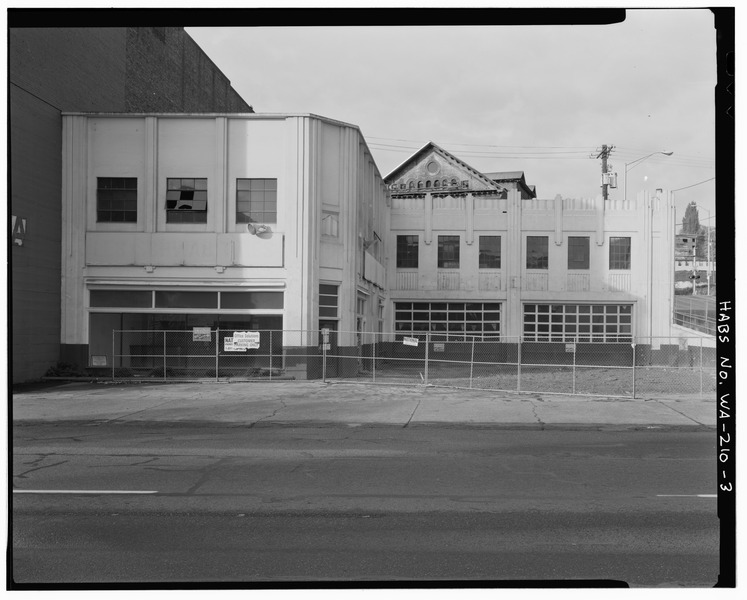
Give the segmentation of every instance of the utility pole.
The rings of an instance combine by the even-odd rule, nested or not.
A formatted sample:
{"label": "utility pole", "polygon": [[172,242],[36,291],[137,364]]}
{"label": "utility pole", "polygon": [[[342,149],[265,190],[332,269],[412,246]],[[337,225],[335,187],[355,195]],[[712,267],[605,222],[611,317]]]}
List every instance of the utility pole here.
{"label": "utility pole", "polygon": [[602,185],[603,197],[606,202],[608,198],[609,176],[607,174],[607,160],[611,153],[614,148],[614,146],[604,144],[600,153],[596,156],[597,160],[601,158],[602,162]]}

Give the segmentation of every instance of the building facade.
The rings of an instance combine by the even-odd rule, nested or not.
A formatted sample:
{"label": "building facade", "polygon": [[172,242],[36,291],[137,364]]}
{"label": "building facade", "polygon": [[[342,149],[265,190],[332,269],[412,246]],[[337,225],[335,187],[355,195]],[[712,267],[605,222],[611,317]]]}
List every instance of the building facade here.
{"label": "building facade", "polygon": [[331,329],[335,352],[355,351],[358,332],[384,328],[384,307],[387,300],[383,241],[388,225],[387,193],[383,181],[358,127],[312,115],[212,114],[69,114],[63,115],[62,264],[61,338],[64,352],[82,366],[123,366],[112,347],[114,331],[219,329],[275,332],[269,343],[289,356],[283,367],[295,377],[307,377],[305,358],[292,359],[293,351],[317,346],[319,329]]}
{"label": "building facade", "polygon": [[62,27],[40,28],[10,26],[8,45],[9,85],[9,158],[11,221],[11,344],[12,382],[38,379],[59,360],[75,360],[60,352],[61,259],[62,177],[63,136],[62,117],[63,111],[168,112],[229,112],[252,113],[252,109],[231,86],[229,81],[181,27]]}
{"label": "building facade", "polygon": [[534,188],[526,184],[523,173],[481,173],[431,142],[422,148],[385,178],[391,197],[390,227],[386,238],[393,328],[400,336],[429,334],[458,339],[467,335],[484,339],[500,337],[531,342],[624,342],[670,335],[673,294],[674,211],[668,195],[658,190],[655,196],[644,193],[627,202],[597,200],[537,199]]}

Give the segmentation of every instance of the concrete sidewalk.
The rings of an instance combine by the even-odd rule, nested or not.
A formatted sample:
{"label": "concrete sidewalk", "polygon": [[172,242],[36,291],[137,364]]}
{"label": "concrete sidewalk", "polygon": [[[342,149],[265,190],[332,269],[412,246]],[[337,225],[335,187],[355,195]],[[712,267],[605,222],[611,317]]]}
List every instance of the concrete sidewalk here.
{"label": "concrete sidewalk", "polygon": [[12,401],[14,423],[84,421],[101,423],[148,422],[245,426],[399,426],[465,426],[507,428],[661,428],[710,429],[716,425],[716,399],[673,397],[649,399],[630,399],[511,393],[430,387],[287,381],[224,383],[63,383],[49,387],[14,391]]}

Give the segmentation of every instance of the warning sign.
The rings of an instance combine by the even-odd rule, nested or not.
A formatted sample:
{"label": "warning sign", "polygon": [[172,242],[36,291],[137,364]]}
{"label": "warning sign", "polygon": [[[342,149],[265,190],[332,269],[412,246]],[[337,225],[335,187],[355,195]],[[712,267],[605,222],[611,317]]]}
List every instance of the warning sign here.
{"label": "warning sign", "polygon": [[404,337],[403,340],[403,344],[405,345],[418,347],[418,338],[410,337]]}

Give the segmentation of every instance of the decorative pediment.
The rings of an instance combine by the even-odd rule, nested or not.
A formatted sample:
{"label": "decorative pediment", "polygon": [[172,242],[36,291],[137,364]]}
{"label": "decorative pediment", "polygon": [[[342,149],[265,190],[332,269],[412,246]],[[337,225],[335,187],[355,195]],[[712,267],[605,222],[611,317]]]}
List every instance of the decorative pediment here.
{"label": "decorative pediment", "polygon": [[472,193],[502,194],[506,192],[506,188],[482,174],[454,156],[431,142],[425,146],[393,171],[385,178],[385,182],[389,187],[392,195],[419,195],[427,193],[457,194]]}

